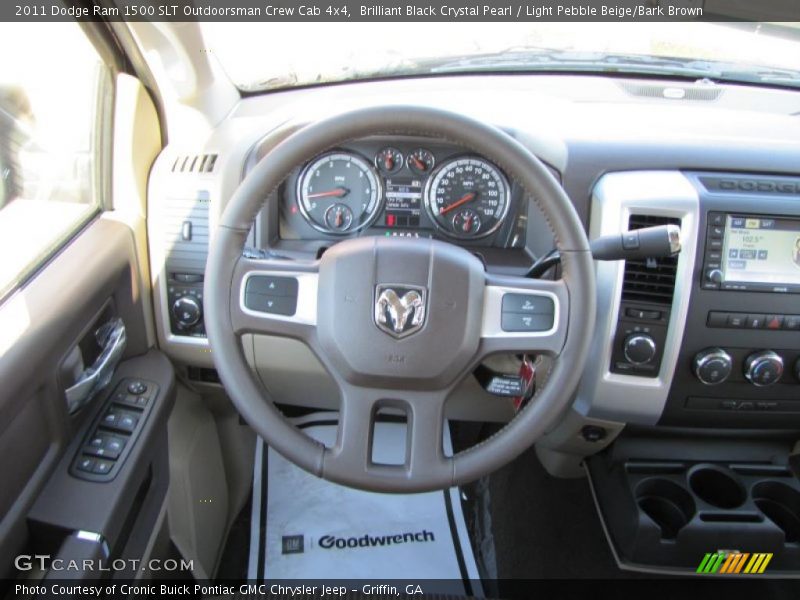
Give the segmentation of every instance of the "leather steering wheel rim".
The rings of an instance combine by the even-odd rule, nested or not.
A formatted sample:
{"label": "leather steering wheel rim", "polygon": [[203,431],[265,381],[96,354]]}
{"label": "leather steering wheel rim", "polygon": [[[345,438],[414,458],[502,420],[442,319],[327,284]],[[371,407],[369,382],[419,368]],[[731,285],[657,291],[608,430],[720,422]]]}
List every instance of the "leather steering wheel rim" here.
{"label": "leather steering wheel rim", "polygon": [[[586,361],[595,318],[595,288],[594,267],[585,231],[571,202],[547,168],[529,150],[504,131],[456,113],[420,106],[381,106],[355,110],[309,124],[277,143],[246,176],[228,203],[220,219],[209,251],[204,288],[206,329],[215,365],[226,391],[245,420],[269,444],[290,461],[313,474],[352,487],[381,492],[416,492],[441,489],[471,481],[511,461],[551,428],[570,403]],[[242,291],[242,272],[260,268],[270,272],[318,274],[317,324],[269,322],[268,333],[306,340],[333,378],[352,391],[361,384],[346,357],[330,358],[332,341],[320,340],[330,314],[326,310],[335,277],[347,277],[345,266],[355,264],[352,258],[376,254],[406,253],[437,258],[456,278],[482,298],[481,305],[488,306],[483,286],[478,291],[476,269],[463,249],[441,242],[404,240],[409,246],[401,247],[384,238],[347,240],[334,245],[319,261],[245,261],[241,255],[253,221],[266,201],[277,201],[276,190],[295,168],[321,153],[358,138],[384,134],[434,137],[457,145],[492,160],[538,204],[553,233],[562,260],[562,275],[558,283],[483,274],[483,284],[496,290],[532,288],[535,293],[552,294],[561,308],[547,352],[556,357],[546,384],[515,418],[491,438],[452,457],[442,457],[422,433],[413,439],[437,454],[437,468],[429,468],[419,459],[398,469],[369,465],[369,457],[341,459],[343,443],[365,429],[346,425],[335,448],[327,448],[298,430],[279,411],[253,373],[244,355],[241,338],[243,316],[237,311]],[[422,426],[432,392],[443,398],[484,357],[501,350],[526,351],[525,338],[489,339],[479,330],[479,339],[470,341],[475,352],[455,367],[432,374],[426,381],[430,390],[400,387],[394,379],[383,377],[376,388],[395,381],[386,395],[402,402],[405,395],[413,409],[415,426]],[[476,302],[471,303],[465,321],[469,335],[475,336]],[[359,449],[371,440],[354,440]]]}

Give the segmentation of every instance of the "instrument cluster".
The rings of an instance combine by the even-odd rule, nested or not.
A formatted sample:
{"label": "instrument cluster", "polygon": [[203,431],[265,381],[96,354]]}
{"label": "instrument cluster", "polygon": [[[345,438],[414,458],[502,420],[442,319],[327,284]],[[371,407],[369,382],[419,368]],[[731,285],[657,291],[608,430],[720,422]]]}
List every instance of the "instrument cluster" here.
{"label": "instrument cluster", "polygon": [[361,234],[440,237],[464,241],[487,240],[507,223],[513,201],[512,188],[506,175],[488,159],[462,149],[437,142],[411,139],[372,139],[354,143],[319,155],[301,167],[283,193],[281,237],[307,239],[317,232],[329,237],[341,237]]}

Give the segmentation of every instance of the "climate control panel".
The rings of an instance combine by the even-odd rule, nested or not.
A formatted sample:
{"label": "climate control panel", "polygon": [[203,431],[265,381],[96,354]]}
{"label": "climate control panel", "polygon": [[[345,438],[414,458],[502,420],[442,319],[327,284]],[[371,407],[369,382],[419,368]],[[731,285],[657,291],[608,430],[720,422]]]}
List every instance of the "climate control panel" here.
{"label": "climate control panel", "polygon": [[[745,381],[757,387],[768,387],[783,381],[783,383],[800,383],[800,358],[794,360],[793,376],[795,381],[784,379],[785,358],[782,354],[773,350],[762,350],[749,352],[741,362],[741,375]],[[727,350],[717,347],[713,347],[702,350],[694,356],[693,371],[697,379],[705,385],[719,385],[729,380],[735,369],[735,359]],[[735,354],[740,355],[742,350],[735,350]]]}

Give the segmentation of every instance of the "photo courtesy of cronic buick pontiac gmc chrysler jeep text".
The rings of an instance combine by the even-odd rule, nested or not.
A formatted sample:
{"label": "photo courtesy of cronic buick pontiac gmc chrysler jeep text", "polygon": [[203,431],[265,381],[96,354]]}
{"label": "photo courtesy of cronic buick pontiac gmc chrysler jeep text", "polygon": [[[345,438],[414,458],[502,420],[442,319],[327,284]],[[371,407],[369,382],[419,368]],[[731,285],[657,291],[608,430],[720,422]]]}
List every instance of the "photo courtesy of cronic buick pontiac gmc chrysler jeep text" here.
{"label": "photo courtesy of cronic buick pontiac gmc chrysler jeep text", "polygon": [[94,6],[132,10],[128,1],[62,3],[89,15],[50,14],[51,1],[8,9],[0,26],[0,465],[0,597],[166,596],[391,597],[423,594],[478,597],[692,596],[736,592],[763,598],[798,598],[800,579],[800,25],[716,0],[627,3],[723,10],[721,20],[557,21],[492,13],[479,23],[438,13],[403,19],[388,12],[355,19],[353,2],[305,3],[319,12],[269,15],[249,1],[177,3],[174,16],[157,3],[137,3],[138,16],[91,12]]}

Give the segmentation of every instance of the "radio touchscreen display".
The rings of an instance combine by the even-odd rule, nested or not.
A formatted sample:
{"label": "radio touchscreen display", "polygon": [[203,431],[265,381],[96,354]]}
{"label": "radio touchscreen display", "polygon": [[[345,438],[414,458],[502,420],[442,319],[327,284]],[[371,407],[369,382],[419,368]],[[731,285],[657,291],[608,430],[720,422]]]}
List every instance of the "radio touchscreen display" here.
{"label": "radio touchscreen display", "polygon": [[782,285],[793,286],[800,284],[800,219],[792,219],[752,216],[726,215],[722,261],[723,282],[728,283],[757,284],[777,288]]}

